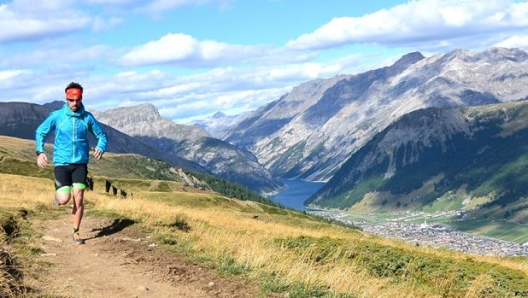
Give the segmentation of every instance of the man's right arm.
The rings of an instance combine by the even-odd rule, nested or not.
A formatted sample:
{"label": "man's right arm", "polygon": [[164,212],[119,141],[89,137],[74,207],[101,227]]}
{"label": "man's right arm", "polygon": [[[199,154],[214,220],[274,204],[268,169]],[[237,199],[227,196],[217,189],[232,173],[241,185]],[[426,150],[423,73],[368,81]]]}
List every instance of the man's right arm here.
{"label": "man's right arm", "polygon": [[37,158],[37,163],[39,167],[44,167],[47,163],[47,158],[44,152],[44,148],[45,140],[50,131],[54,128],[55,124],[55,118],[53,113],[42,122],[36,130],[35,134],[35,138],[36,144],[35,142]]}

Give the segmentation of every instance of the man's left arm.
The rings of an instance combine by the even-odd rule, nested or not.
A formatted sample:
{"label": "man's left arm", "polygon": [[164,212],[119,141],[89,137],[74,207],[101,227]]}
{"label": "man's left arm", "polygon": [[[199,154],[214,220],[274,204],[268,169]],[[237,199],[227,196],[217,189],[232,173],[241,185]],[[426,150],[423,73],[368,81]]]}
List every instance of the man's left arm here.
{"label": "man's left arm", "polygon": [[106,152],[107,141],[107,137],[102,127],[92,114],[91,116],[90,114],[91,122],[90,120],[91,125],[90,126],[92,134],[94,135],[97,140],[97,144],[94,151],[94,156],[97,160],[101,159],[102,156],[104,152]]}

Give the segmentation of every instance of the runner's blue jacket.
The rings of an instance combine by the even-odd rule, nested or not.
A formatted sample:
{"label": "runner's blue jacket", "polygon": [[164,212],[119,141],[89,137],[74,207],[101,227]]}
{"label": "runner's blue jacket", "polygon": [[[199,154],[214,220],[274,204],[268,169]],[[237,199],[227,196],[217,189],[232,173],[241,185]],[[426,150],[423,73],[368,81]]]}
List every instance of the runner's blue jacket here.
{"label": "runner's blue jacket", "polygon": [[97,140],[96,148],[104,153],[106,150],[107,140],[105,132],[92,114],[84,109],[82,103],[77,112],[73,112],[69,107],[66,102],[62,109],[52,112],[36,130],[36,152],[44,152],[44,143],[47,136],[53,129],[55,133],[53,156],[53,165],[87,164],[89,160],[89,154],[90,146],[88,140],[88,132],[92,133]]}

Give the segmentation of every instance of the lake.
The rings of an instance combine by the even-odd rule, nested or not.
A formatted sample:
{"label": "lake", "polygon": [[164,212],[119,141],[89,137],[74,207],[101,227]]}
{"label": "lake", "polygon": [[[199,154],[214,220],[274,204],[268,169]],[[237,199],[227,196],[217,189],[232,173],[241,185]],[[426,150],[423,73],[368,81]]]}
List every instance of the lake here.
{"label": "lake", "polygon": [[285,190],[275,195],[269,197],[270,199],[287,207],[300,211],[307,211],[303,204],[307,199],[321,188],[325,183],[321,182],[312,182],[300,180],[292,179],[281,179],[279,180],[287,186]]}

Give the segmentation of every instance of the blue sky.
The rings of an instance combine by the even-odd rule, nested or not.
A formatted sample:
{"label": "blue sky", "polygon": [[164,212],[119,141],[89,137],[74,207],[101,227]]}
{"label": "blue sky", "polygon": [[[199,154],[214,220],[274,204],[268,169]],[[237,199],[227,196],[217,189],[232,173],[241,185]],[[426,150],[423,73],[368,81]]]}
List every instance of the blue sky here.
{"label": "blue sky", "polygon": [[354,74],[389,65],[406,53],[419,51],[426,56],[444,53],[457,49],[480,51],[498,46],[528,49],[528,1],[498,0],[424,0],[404,1],[282,0],[60,0],[49,1],[16,0],[0,2],[0,101],[20,101],[40,104],[64,99],[64,87],[73,80],[85,86],[84,103],[88,110],[104,111],[112,108],[148,103],[154,104],[162,116],[180,123],[209,116],[218,111],[231,115],[256,109],[280,97],[299,84],[318,78],[327,78],[340,74]]}

